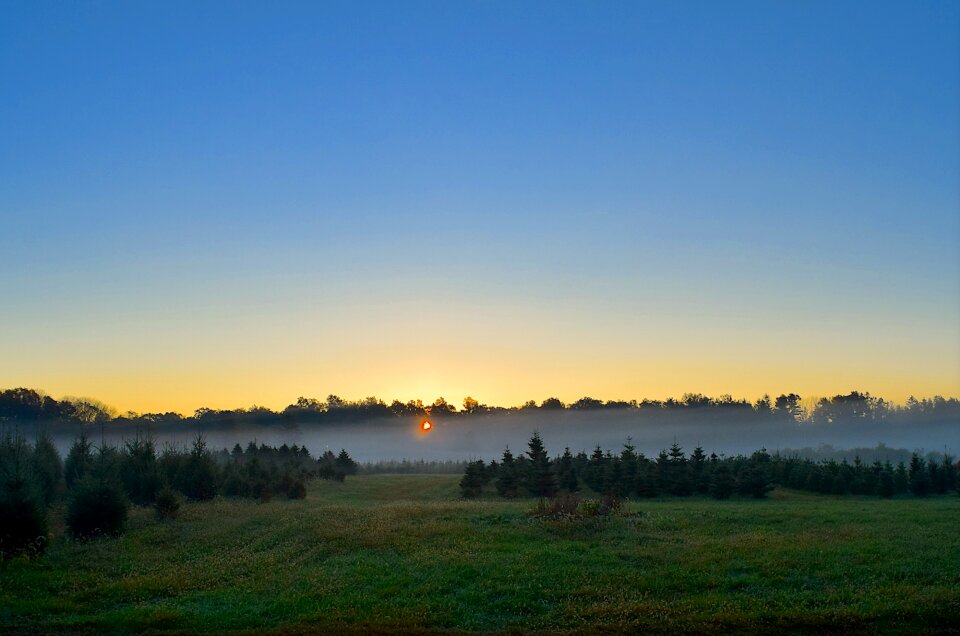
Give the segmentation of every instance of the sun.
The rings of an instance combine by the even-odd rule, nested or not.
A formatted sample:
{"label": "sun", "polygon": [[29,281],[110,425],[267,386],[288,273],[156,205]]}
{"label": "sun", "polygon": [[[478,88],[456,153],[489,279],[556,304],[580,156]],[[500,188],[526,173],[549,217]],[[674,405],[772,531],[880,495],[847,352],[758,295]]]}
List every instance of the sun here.
{"label": "sun", "polygon": [[431,430],[433,426],[431,422],[427,420],[425,420],[421,423],[420,427],[423,432],[427,432]]}

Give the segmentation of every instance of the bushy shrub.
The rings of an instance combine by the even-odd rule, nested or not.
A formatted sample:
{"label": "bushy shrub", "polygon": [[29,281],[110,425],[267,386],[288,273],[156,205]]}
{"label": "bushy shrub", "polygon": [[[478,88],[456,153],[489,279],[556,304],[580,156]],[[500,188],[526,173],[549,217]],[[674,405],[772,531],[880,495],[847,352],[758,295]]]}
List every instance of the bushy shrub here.
{"label": "bushy shrub", "polygon": [[154,508],[157,519],[161,521],[176,518],[181,504],[179,495],[173,489],[168,486],[164,486],[157,491],[154,502]]}
{"label": "bushy shrub", "polygon": [[119,535],[123,530],[126,522],[129,505],[128,500],[117,482],[100,479],[92,476],[88,476],[79,481],[75,486],[71,494],[66,517],[66,523],[70,535],[77,539],[87,539],[102,535]]}

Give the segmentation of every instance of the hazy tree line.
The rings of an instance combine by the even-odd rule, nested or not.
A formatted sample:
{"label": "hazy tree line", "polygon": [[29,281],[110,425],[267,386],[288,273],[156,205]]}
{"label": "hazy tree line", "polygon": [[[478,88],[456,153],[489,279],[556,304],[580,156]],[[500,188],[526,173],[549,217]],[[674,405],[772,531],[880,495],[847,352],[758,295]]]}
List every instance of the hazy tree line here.
{"label": "hazy tree line", "polygon": [[7,432],[0,439],[0,556],[7,557],[21,553],[42,553],[48,536],[48,511],[59,501],[66,503],[65,527],[73,538],[84,539],[100,535],[116,535],[123,531],[130,505],[152,506],[159,520],[176,517],[182,499],[205,502],[218,495],[267,501],[276,496],[299,500],[306,497],[306,480],[316,477],[343,481],[347,475],[357,473],[357,464],[344,449],[337,455],[329,451],[315,459],[305,447],[283,445],[278,448],[251,442],[244,448],[237,444],[230,450],[209,451],[204,436],[197,435],[190,448],[167,446],[158,451],[151,437],[138,435],[118,448],[104,443],[95,445],[83,434],[75,440],[66,458],[62,459],[48,434],[40,434],[32,445],[20,435]]}
{"label": "hazy tree line", "polygon": [[324,400],[302,397],[280,411],[258,406],[225,410],[202,408],[187,416],[173,412],[140,414],[131,412],[118,414],[111,408],[96,400],[72,398],[57,400],[31,389],[15,388],[0,391],[0,422],[26,422],[105,423],[160,427],[197,423],[217,426],[266,425],[292,425],[329,422],[343,422],[415,417],[448,418],[467,418],[472,416],[591,411],[652,412],[695,412],[707,418],[712,413],[733,413],[758,421],[781,422],[805,422],[824,425],[845,422],[886,422],[960,421],[960,399],[937,396],[919,400],[912,397],[900,405],[857,391],[805,403],[802,397],[793,393],[771,397],[766,395],[752,402],[726,395],[713,398],[697,393],[688,393],[677,399],[656,400],[604,401],[589,396],[567,404],[556,398],[549,398],[539,403],[532,400],[513,408],[486,405],[471,397],[464,398],[461,409],[441,397],[431,403],[414,400],[406,402],[395,400],[389,404],[373,396],[353,402],[331,394]]}
{"label": "hazy tree line", "polygon": [[851,462],[831,459],[816,461],[795,455],[770,454],[764,449],[745,455],[722,457],[697,447],[689,455],[677,444],[648,458],[628,441],[618,453],[596,447],[589,455],[582,451],[574,455],[567,447],[560,456],[550,457],[539,433],[533,433],[525,453],[516,456],[507,448],[499,461],[475,461],[467,463],[460,484],[461,494],[467,498],[477,497],[491,488],[502,497],[532,496],[549,498],[586,489],[617,498],[683,497],[697,495],[726,499],[734,495],[762,498],[776,485],[824,494],[843,495],[849,494],[888,497],[908,493],[919,496],[960,491],[960,464],[948,455],[923,457],[913,453],[909,461],[863,463],[858,456]]}

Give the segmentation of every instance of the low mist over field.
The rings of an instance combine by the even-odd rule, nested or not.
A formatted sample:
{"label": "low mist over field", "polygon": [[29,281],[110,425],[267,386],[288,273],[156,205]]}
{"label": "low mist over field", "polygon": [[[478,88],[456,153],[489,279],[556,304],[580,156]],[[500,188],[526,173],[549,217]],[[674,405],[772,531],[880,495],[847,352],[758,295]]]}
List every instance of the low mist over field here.
{"label": "low mist over field", "polygon": [[[902,407],[859,392],[822,399],[805,410],[795,393],[751,402],[723,397],[715,399],[689,393],[679,400],[605,403],[586,397],[568,406],[554,399],[517,408],[488,407],[468,397],[460,411],[441,398],[431,404],[394,402],[389,405],[373,398],[353,403],[332,395],[324,401],[303,398],[279,412],[259,408],[219,411],[202,408],[188,418],[175,413],[111,416],[108,408],[93,401],[57,401],[30,390],[19,389],[0,392],[0,412],[7,428],[14,427],[28,435],[41,428],[50,432],[62,453],[79,433],[117,445],[138,435],[152,435],[159,444],[187,446],[198,433],[204,434],[211,448],[228,448],[254,440],[261,444],[306,446],[314,455],[346,448],[359,461],[414,459],[439,460],[489,459],[499,456],[506,447],[522,450],[534,429],[542,433],[554,455],[569,447],[575,452],[596,447],[616,451],[630,438],[639,451],[652,455],[676,442],[688,450],[700,445],[709,451],[728,454],[747,453],[762,447],[770,450],[833,447],[841,449],[878,446],[955,454],[960,450],[960,401],[953,399],[912,400]],[[433,424],[427,432],[422,428],[424,420]]]}

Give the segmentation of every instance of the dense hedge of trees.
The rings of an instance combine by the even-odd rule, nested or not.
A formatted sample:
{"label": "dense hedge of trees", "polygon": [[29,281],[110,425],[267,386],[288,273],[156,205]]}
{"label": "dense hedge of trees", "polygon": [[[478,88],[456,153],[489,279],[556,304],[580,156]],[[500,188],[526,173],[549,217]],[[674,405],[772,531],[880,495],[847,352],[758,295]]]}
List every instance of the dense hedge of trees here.
{"label": "dense hedge of trees", "polygon": [[249,443],[245,449],[238,444],[231,450],[209,451],[204,436],[198,435],[189,449],[167,446],[158,452],[151,437],[137,435],[120,447],[92,444],[83,434],[75,440],[65,460],[61,459],[48,434],[40,434],[32,445],[17,433],[6,433],[0,439],[0,555],[10,557],[21,553],[38,554],[44,550],[47,538],[49,508],[61,498],[66,502],[66,529],[73,538],[86,539],[101,535],[116,535],[123,531],[130,505],[153,506],[159,519],[176,517],[181,498],[203,502],[217,496],[254,498],[264,502],[274,497],[302,499],[306,496],[306,480],[315,477],[343,481],[347,475],[356,474],[357,464],[344,449],[336,455],[329,451],[315,459],[305,447],[283,445],[278,447]]}
{"label": "dense hedge of trees", "polygon": [[73,398],[56,400],[33,389],[15,388],[0,391],[0,422],[24,422],[51,421],[90,424],[107,422],[141,428],[178,427],[194,424],[223,426],[258,425],[287,425],[415,417],[463,418],[480,415],[521,414],[596,411],[661,411],[696,412],[704,416],[714,413],[735,414],[768,422],[805,421],[814,424],[880,421],[893,422],[960,421],[960,399],[937,396],[927,399],[910,398],[902,406],[859,391],[817,400],[804,406],[801,396],[792,393],[771,397],[766,395],[752,402],[727,395],[712,398],[698,393],[686,393],[680,399],[652,400],[600,400],[586,396],[567,405],[555,397],[538,403],[532,400],[515,407],[488,406],[471,397],[465,398],[460,409],[441,397],[431,403],[414,400],[406,402],[395,400],[389,404],[373,396],[353,402],[331,394],[324,400],[302,397],[278,412],[259,406],[226,410],[201,408],[186,417],[176,412],[136,414],[131,412],[120,414],[97,400]]}
{"label": "dense hedge of trees", "polygon": [[849,494],[888,497],[909,493],[920,496],[958,491],[960,484],[960,464],[948,455],[926,459],[914,453],[909,461],[864,463],[858,457],[852,462],[830,459],[818,461],[794,455],[769,454],[764,448],[747,456],[721,457],[697,447],[688,456],[677,443],[649,459],[628,441],[618,453],[596,447],[589,455],[582,451],[575,455],[567,447],[559,457],[548,458],[540,433],[534,433],[524,454],[517,457],[507,448],[499,462],[479,460],[467,463],[460,484],[461,494],[468,498],[480,496],[490,483],[501,497],[510,498],[526,494],[539,497],[552,497],[559,493],[571,493],[587,488],[598,493],[620,497],[692,496],[697,494],[723,500],[736,494],[761,499],[776,485],[824,494],[843,495]]}

